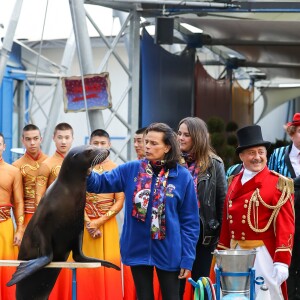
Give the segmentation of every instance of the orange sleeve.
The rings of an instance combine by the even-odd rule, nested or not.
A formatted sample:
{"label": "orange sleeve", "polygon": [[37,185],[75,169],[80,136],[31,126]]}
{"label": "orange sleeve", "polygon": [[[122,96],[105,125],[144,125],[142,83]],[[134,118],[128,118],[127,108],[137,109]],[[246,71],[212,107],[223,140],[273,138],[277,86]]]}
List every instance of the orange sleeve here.
{"label": "orange sleeve", "polygon": [[18,229],[23,228],[24,218],[24,206],[23,189],[23,185],[22,176],[19,169],[16,168],[14,172],[15,174],[12,189],[12,200],[14,207],[13,206],[13,211],[17,226]]}

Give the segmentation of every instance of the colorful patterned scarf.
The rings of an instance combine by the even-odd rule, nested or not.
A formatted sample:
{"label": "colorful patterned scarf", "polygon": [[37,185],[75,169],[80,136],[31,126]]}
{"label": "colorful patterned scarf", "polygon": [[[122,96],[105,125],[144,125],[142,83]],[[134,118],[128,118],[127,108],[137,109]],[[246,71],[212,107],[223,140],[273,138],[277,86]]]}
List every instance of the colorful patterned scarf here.
{"label": "colorful patterned scarf", "polygon": [[[164,161],[157,161],[154,167],[161,167],[155,185],[153,193],[152,205],[151,228],[151,235],[152,239],[156,239],[161,240],[165,238],[166,233],[165,210],[165,194],[169,172],[164,166]],[[133,196],[133,203],[132,216],[136,218],[141,221],[145,222],[149,201],[151,191],[151,187],[153,174],[153,170],[152,166],[148,160],[144,159],[141,162],[139,172],[137,178],[135,190]]]}
{"label": "colorful patterned scarf", "polygon": [[[194,156],[193,154],[185,153],[180,154],[182,155],[181,165],[187,168],[192,176],[194,183],[194,185],[197,196],[198,197],[197,189],[198,177],[200,171],[200,167],[196,165],[196,161]],[[198,198],[198,207],[200,207],[200,202]]]}

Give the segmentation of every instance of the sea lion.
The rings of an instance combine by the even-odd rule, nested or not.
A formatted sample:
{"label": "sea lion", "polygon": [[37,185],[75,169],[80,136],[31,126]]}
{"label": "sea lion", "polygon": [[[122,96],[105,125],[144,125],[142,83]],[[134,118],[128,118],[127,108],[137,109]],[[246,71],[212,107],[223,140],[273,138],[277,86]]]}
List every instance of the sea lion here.
{"label": "sea lion", "polygon": [[64,159],[58,177],[47,190],[40,202],[36,210],[25,231],[18,256],[18,260],[27,260],[20,265],[6,286],[17,284],[16,295],[16,300],[26,300],[30,299],[39,300],[47,299],[53,287],[61,269],[43,268],[52,261],[66,261],[72,250],[74,262],[101,262],[103,266],[110,267],[120,270],[119,267],[109,262],[87,257],[82,252],[82,243],[84,224],[84,211],[86,200],[86,177],[89,168],[105,160],[109,154],[108,150],[98,148],[94,146],[80,146],[72,148]]}

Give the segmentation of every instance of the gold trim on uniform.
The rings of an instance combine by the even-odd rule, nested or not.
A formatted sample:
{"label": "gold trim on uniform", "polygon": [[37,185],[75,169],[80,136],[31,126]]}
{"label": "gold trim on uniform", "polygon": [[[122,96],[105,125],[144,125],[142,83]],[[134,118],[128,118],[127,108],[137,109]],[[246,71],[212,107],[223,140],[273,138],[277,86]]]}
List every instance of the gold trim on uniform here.
{"label": "gold trim on uniform", "polygon": [[51,169],[51,175],[56,178],[58,177],[61,167],[61,165],[58,165],[54,167]]}
{"label": "gold trim on uniform", "polygon": [[242,249],[246,249],[247,250],[255,248],[262,246],[264,246],[264,242],[261,240],[239,240],[231,239],[230,243],[230,247],[234,249],[239,245]]}
{"label": "gold trim on uniform", "polygon": [[288,253],[292,254],[292,250],[288,248],[277,248],[275,251],[275,253],[280,252],[290,252]]}
{"label": "gold trim on uniform", "polygon": [[40,175],[36,177],[36,184],[40,186],[45,186],[47,182],[48,178],[46,176]]}
{"label": "gold trim on uniform", "polygon": [[105,195],[90,193],[86,193],[86,197],[87,201],[86,202],[85,211],[87,215],[90,219],[98,218],[102,216],[105,216],[115,202],[115,199],[107,199],[103,197]]}
{"label": "gold trim on uniform", "polygon": [[[291,195],[294,191],[293,184],[293,180],[280,175],[278,179],[277,185],[277,189],[281,191],[282,193],[276,205],[275,206],[269,205],[265,202],[260,195],[258,188],[254,191],[250,199],[250,202],[248,207],[247,220],[249,226],[254,232],[259,233],[264,232],[268,230],[272,222],[274,227],[274,232],[276,232],[276,220],[280,210],[283,205],[290,199],[292,199]],[[269,209],[273,211],[265,227],[263,228],[259,228],[258,221],[258,209],[260,204]],[[254,224],[252,224],[251,215],[253,215],[254,220]],[[278,173],[270,171],[277,175]]]}
{"label": "gold trim on uniform", "polygon": [[[23,175],[24,191],[24,200],[31,199],[35,199],[36,177],[36,176],[31,175],[28,173],[27,172],[27,168],[32,171],[34,171],[38,170],[40,166],[37,161],[36,163],[35,161],[35,166],[33,166],[29,164],[25,164],[20,167],[21,174]],[[26,206],[26,202],[25,200],[25,204]]]}

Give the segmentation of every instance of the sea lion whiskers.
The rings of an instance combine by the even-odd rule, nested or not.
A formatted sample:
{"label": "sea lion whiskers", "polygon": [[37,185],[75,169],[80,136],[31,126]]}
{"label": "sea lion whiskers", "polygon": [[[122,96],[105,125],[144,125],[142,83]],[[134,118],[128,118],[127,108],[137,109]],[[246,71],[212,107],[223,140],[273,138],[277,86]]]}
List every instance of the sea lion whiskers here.
{"label": "sea lion whiskers", "polygon": [[97,158],[99,154],[93,159],[93,161],[91,162],[91,166],[90,167],[92,168],[94,167],[98,164],[98,160],[100,159]]}
{"label": "sea lion whiskers", "polygon": [[93,160],[91,163],[91,167],[93,167],[97,165],[98,163],[99,158],[97,157],[101,154],[97,154],[97,155]]}
{"label": "sea lion whiskers", "polygon": [[104,152],[97,154],[95,158],[93,160],[91,164],[91,167],[93,167],[98,164],[105,160],[108,155],[106,154],[108,153],[102,153]]}

